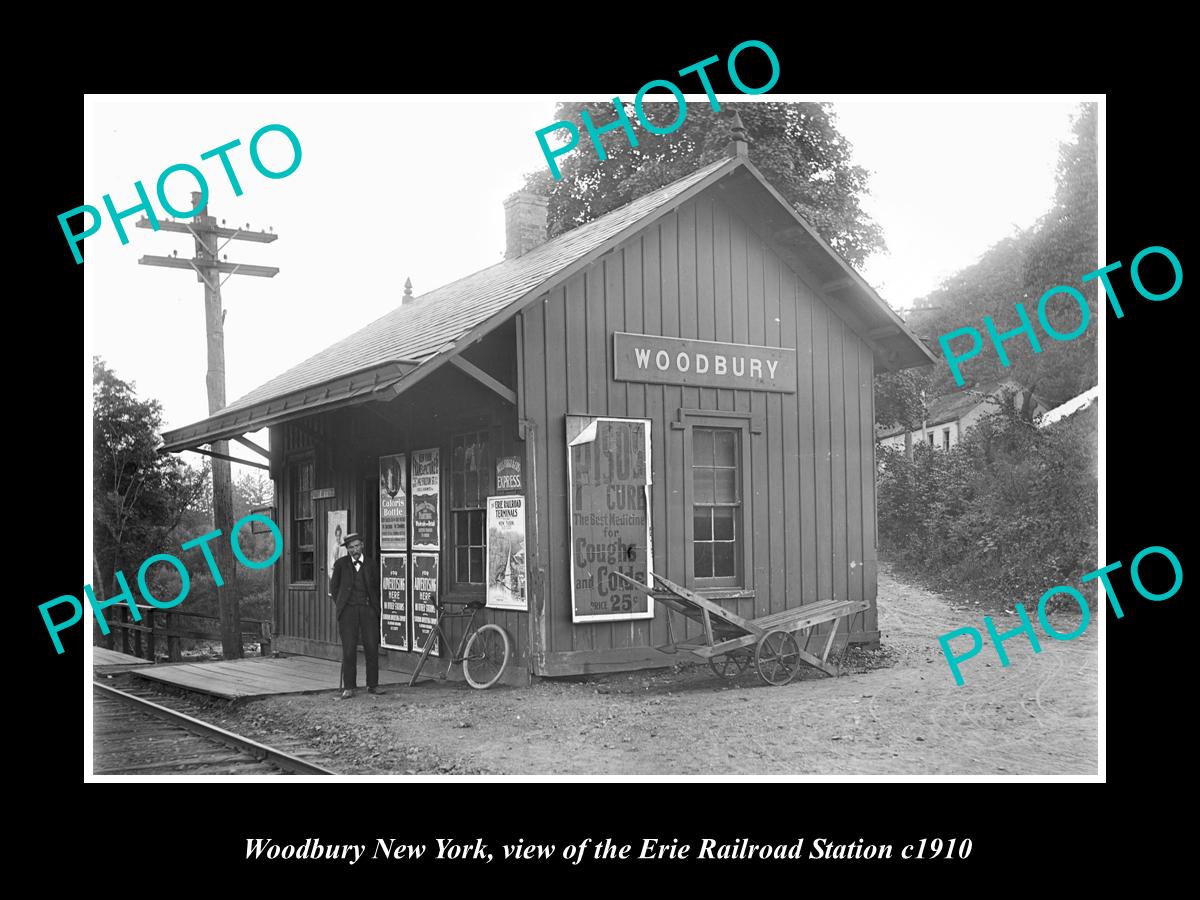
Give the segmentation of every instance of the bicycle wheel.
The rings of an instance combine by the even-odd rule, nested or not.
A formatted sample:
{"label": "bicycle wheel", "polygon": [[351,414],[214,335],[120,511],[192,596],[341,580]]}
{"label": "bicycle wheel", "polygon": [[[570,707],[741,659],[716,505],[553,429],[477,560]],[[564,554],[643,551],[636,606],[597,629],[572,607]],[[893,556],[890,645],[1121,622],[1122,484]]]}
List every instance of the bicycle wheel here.
{"label": "bicycle wheel", "polygon": [[506,631],[500,626],[493,624],[484,624],[472,636],[466,647],[462,663],[465,677],[471,686],[478,689],[487,689],[498,681],[506,669],[511,653],[511,641]]}

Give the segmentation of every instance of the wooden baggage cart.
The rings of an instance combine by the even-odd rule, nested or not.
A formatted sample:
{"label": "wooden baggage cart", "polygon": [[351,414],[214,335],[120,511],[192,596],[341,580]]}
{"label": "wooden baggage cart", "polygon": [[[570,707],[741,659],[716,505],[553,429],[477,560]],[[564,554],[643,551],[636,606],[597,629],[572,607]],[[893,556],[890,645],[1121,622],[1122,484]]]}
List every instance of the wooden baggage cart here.
{"label": "wooden baggage cart", "polygon": [[[839,625],[845,617],[869,608],[868,601],[823,601],[750,620],[734,614],[718,604],[655,573],[653,577],[661,589],[655,590],[616,572],[625,582],[702,626],[702,635],[681,643],[675,643],[669,614],[667,618],[669,644],[658,649],[668,652],[686,650],[707,661],[714,672],[722,678],[732,678],[745,671],[752,661],[760,677],[771,686],[788,684],[798,672],[800,663],[806,663],[832,676],[839,675],[838,670],[827,661]],[[795,634],[830,621],[834,622],[819,657],[802,648]]]}

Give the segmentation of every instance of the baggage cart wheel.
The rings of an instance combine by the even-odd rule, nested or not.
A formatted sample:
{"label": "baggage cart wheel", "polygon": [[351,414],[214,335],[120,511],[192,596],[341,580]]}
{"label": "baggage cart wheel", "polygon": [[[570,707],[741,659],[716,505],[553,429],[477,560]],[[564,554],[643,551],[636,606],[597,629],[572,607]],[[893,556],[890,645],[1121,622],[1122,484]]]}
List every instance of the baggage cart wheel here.
{"label": "baggage cart wheel", "polygon": [[709,658],[708,663],[713,672],[719,677],[725,679],[733,679],[747,670],[751,661],[751,656],[748,650],[741,649]]}
{"label": "baggage cart wheel", "polygon": [[783,630],[776,630],[768,633],[761,638],[755,650],[755,665],[759,675],[766,683],[775,686],[781,686],[790,682],[798,672],[800,662],[799,647],[794,635],[790,632]]}

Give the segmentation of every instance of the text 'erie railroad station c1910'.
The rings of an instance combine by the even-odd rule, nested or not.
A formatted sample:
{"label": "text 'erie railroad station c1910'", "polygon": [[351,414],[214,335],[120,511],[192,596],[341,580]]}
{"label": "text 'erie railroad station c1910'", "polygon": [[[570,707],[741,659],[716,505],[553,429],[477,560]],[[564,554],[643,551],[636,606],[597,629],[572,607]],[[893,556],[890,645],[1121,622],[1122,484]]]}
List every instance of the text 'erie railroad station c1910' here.
{"label": "text 'erie railroad station c1910'", "polygon": [[[276,649],[336,659],[340,656],[337,620],[327,596],[336,525],[360,533],[385,570],[382,667],[411,672],[443,599],[483,599],[482,620],[503,626],[514,642],[506,681],[670,665],[668,611],[623,579],[647,584],[655,572],[749,620],[834,600],[861,604],[836,635],[839,643],[877,643],[873,379],[874,373],[937,362],[884,301],[765,181],[735,134],[727,156],[556,238],[547,240],[547,199],[519,191],[505,202],[507,246],[505,261],[417,297],[406,296],[390,313],[269,381],[205,420],[165,433],[166,450],[178,452],[270,427],[270,468],[285,545],[273,596]],[[699,632],[697,623],[675,621],[674,640]],[[822,642],[834,623],[826,622],[808,636]],[[459,641],[451,619],[447,642]]]}

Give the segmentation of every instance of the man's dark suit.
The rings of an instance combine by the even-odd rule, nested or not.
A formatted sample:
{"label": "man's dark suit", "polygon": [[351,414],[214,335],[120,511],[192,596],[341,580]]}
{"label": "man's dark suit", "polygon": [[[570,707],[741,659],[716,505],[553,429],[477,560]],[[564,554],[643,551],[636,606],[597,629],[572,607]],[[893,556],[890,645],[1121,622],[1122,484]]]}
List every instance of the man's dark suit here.
{"label": "man's dark suit", "polygon": [[[352,556],[348,555],[336,560],[330,582],[330,594],[334,601],[343,651],[343,688],[352,690],[356,688],[357,668],[357,646],[362,641],[366,665],[367,688],[375,688],[378,684],[378,654],[380,639],[380,576],[379,561],[364,553],[361,558],[361,568],[357,574]],[[360,589],[365,588],[365,604],[351,603],[357,577]]]}

